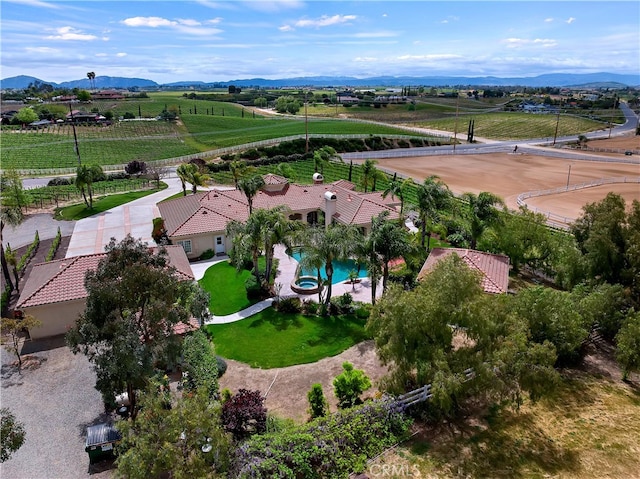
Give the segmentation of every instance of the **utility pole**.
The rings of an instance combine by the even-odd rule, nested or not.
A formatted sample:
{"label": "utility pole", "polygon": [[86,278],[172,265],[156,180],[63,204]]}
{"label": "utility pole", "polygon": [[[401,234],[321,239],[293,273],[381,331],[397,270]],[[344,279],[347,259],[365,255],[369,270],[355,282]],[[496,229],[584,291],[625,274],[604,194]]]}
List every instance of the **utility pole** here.
{"label": "utility pole", "polygon": [[305,89],[304,94],[305,118],[305,153],[308,153],[309,149],[309,145],[308,124],[307,103],[307,92]]}
{"label": "utility pole", "polygon": [[458,121],[459,105],[459,92],[456,92],[456,115],[455,119],[454,136],[453,152],[455,155],[457,140]]}
{"label": "utility pole", "polygon": [[553,142],[553,144],[551,145],[555,146],[558,132],[560,115],[560,109],[558,109],[557,118],[554,135]]}
{"label": "utility pole", "polygon": [[71,117],[72,128],[74,140],[74,148],[78,161],[78,165],[81,166],[81,158],[80,156],[78,144],[76,130],[75,125],[75,121],[72,108],[71,103],[69,103],[70,119]]}

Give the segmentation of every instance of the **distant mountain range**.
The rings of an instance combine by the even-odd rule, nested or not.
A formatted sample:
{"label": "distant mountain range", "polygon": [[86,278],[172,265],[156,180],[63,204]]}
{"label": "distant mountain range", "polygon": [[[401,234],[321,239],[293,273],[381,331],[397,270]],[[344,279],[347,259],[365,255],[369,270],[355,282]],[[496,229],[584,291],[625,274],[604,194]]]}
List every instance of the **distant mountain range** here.
{"label": "distant mountain range", "polygon": [[0,89],[23,89],[35,82],[46,83],[58,88],[80,88],[84,89],[129,88],[192,87],[225,87],[232,85],[243,87],[282,88],[283,87],[369,87],[384,86],[391,87],[414,86],[487,86],[491,87],[508,86],[549,87],[601,87],[618,88],[640,86],[640,75],[627,75],[602,72],[589,74],[551,73],[532,77],[519,77],[503,78],[490,76],[484,77],[441,76],[416,77],[404,76],[400,77],[384,76],[365,78],[320,76],[277,79],[273,80],[258,78],[211,82],[195,81],[182,81],[164,84],[158,84],[150,79],[98,76],[90,83],[89,78],[58,83],[45,81],[34,77],[21,75],[0,80]]}

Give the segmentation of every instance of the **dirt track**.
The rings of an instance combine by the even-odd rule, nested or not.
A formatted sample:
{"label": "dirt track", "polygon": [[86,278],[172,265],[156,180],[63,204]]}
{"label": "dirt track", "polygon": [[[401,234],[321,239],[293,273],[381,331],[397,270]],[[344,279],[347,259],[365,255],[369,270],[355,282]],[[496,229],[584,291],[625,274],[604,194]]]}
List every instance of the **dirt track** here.
{"label": "dirt track", "polygon": [[[438,175],[454,193],[490,191],[502,197],[510,208],[517,209],[516,197],[523,192],[566,186],[568,178],[571,185],[602,178],[633,176],[640,176],[640,164],[634,164],[573,160],[530,154],[497,153],[497,154],[452,155],[381,159],[377,161],[380,167],[408,175],[417,180],[421,180],[431,175]],[[622,194],[629,203],[634,199],[640,200],[640,186],[636,183],[584,189],[568,194],[547,196],[528,200],[529,204],[563,216],[574,218],[580,215],[581,209],[584,204],[602,199],[610,190]],[[590,147],[607,148],[640,149],[640,137],[635,136],[589,142]],[[622,152],[617,157],[628,159]],[[612,154],[606,156],[611,159]]]}

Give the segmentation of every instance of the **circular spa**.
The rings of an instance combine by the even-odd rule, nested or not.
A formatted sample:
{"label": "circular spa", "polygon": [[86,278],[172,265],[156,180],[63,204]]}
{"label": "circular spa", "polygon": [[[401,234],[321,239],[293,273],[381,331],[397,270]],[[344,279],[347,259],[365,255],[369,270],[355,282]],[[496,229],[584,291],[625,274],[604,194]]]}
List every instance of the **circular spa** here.
{"label": "circular spa", "polygon": [[291,285],[291,289],[295,292],[299,294],[311,294],[318,293],[321,287],[318,282],[316,277],[307,275],[303,275],[296,278],[294,282]]}

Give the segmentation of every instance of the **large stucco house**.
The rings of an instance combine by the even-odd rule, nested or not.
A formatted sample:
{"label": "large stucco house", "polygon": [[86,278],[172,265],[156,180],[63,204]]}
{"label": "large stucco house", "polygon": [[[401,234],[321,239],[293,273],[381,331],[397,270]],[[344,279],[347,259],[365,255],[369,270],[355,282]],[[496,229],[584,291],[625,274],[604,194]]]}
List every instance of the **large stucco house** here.
{"label": "large stucco house", "polygon": [[[316,224],[319,220],[319,213],[323,212],[326,225],[332,222],[358,226],[365,234],[370,230],[372,218],[385,211],[389,213],[389,219],[399,219],[397,208],[399,200],[390,196],[383,198],[380,192],[356,193],[354,184],[343,179],[326,185],[321,175],[314,174],[314,184],[296,184],[279,175],[268,174],[263,177],[265,184],[253,200],[253,209],[269,209],[282,205],[287,207],[289,219],[303,221],[309,224]],[[232,220],[246,221],[249,215],[248,202],[243,192],[237,189],[233,190],[214,189],[210,191],[186,196],[163,202],[157,205],[169,237],[173,244],[181,245],[190,259],[197,258],[209,249],[219,255],[227,253],[232,245],[232,239],[225,234],[226,225]]]}
{"label": "large stucco house", "polygon": [[[77,318],[85,310],[87,293],[84,283],[85,276],[88,271],[96,269],[100,261],[106,257],[107,253],[77,256],[38,264],[34,265],[30,274],[22,290],[15,309],[25,315],[31,315],[42,321],[42,326],[30,330],[31,339],[36,339],[64,334],[74,325]],[[174,245],[166,247],[169,264],[175,268],[177,276],[182,280],[193,281],[194,276],[187,258],[182,248]],[[181,329],[175,332],[179,334],[186,332],[186,325]]]}

